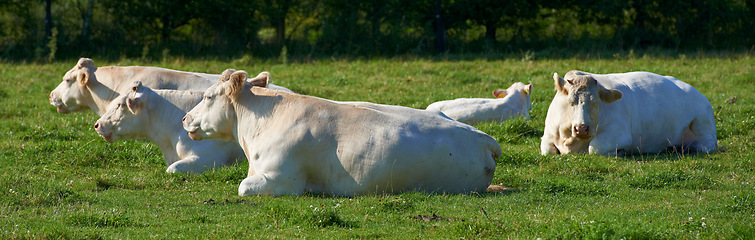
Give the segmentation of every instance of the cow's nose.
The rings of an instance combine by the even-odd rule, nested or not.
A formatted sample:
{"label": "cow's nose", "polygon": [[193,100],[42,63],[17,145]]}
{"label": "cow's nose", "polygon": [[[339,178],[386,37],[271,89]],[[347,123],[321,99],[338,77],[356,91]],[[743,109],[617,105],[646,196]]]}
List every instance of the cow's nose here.
{"label": "cow's nose", "polygon": [[572,127],[574,128],[573,130],[576,136],[589,136],[589,126],[588,126],[584,124],[579,124]]}
{"label": "cow's nose", "polygon": [[95,123],[94,128],[95,130],[99,128],[100,124],[99,123]]}
{"label": "cow's nose", "polygon": [[185,115],[182,119],[182,122],[185,122],[186,121],[186,117]]}

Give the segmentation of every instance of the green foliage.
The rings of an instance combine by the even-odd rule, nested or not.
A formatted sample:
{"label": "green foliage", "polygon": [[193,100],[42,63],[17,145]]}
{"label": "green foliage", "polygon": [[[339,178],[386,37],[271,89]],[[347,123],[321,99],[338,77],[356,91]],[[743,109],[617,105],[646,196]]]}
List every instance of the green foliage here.
{"label": "green foliage", "polygon": [[[345,198],[314,194],[295,197],[237,196],[238,185],[247,175],[248,163],[244,162],[198,174],[166,174],[163,156],[153,144],[141,141],[104,142],[91,128],[97,117],[93,112],[58,114],[46,98],[76,61],[37,63],[0,63],[0,148],[0,214],[0,239],[81,239],[199,238],[220,239],[267,238],[477,239],[482,238],[523,239],[749,239],[755,236],[753,178],[755,174],[755,129],[751,124],[755,111],[751,89],[755,64],[751,55],[714,52],[691,52],[681,56],[639,50],[623,52],[610,59],[597,59],[585,53],[562,59],[551,59],[538,54],[529,61],[521,61],[519,52],[508,60],[476,59],[485,55],[448,55],[442,59],[397,58],[301,62],[292,56],[287,64],[248,53],[229,60],[208,59],[194,60],[162,55],[163,47],[139,45],[150,59],[95,60],[97,66],[118,65],[150,65],[188,71],[218,73],[229,67],[250,72],[270,71],[274,83],[302,93],[337,100],[367,101],[423,108],[435,101],[464,97],[490,97],[492,91],[518,81],[534,84],[530,119],[514,119],[501,123],[482,123],[474,126],[494,137],[501,145],[504,155],[498,158],[493,183],[514,189],[498,193],[477,193],[453,195],[418,192]],[[603,73],[643,70],[676,77],[693,85],[709,99],[715,109],[721,150],[711,154],[664,153],[614,157],[588,155],[570,156],[541,156],[538,150],[547,108],[553,96],[552,72],[563,73],[572,69]],[[171,48],[167,55],[179,53]]]}
{"label": "green foliage", "polygon": [[57,39],[58,35],[58,31],[57,28],[53,28],[51,32],[52,34],[47,44],[47,48],[49,51],[47,58],[47,62],[51,62],[56,59],[55,58],[57,52],[58,46]]}
{"label": "green foliage", "polygon": [[[708,1],[656,0],[632,1],[585,0],[569,1],[520,0],[501,1],[491,0],[420,0],[412,1],[390,0],[367,0],[356,3],[343,0],[257,0],[253,1],[177,0],[140,1],[134,0],[73,0],[51,2],[52,23],[58,35],[49,40],[41,23],[45,21],[44,1],[0,1],[0,58],[18,60],[47,60],[73,58],[84,56],[115,60],[122,58],[159,59],[164,49],[177,56],[221,58],[227,60],[248,54],[279,60],[284,46],[289,59],[326,59],[331,57],[400,56],[404,54],[423,55],[437,54],[436,44],[444,44],[443,54],[484,54],[486,58],[516,57],[528,62],[540,57],[565,57],[577,52],[589,51],[593,56],[600,54],[619,55],[624,51],[643,50],[653,52],[660,48],[693,51],[699,49],[747,50],[752,48],[753,36],[749,30],[755,26],[750,20],[755,8],[750,2],[735,0]],[[434,9],[439,1],[441,9]]]}

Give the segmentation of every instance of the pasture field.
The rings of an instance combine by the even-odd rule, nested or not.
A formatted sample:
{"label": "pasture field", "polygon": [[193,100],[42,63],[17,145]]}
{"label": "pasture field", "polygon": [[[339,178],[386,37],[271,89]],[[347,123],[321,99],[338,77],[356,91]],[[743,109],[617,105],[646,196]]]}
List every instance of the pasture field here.
{"label": "pasture field", "polygon": [[[749,54],[717,56],[673,57],[617,56],[612,59],[579,59],[439,60],[417,59],[329,60],[287,64],[244,58],[232,61],[171,59],[163,62],[141,62],[134,60],[111,62],[95,60],[96,65],[149,65],[196,72],[219,73],[227,68],[244,69],[253,76],[262,71],[270,71],[274,83],[304,94],[336,100],[355,100],[422,108],[435,101],[463,97],[492,97],[492,91],[518,81],[533,84],[531,120],[516,119],[502,124],[485,123],[475,126],[497,139],[505,154],[497,160],[494,183],[513,188],[507,192],[447,195],[418,192],[345,198],[310,194],[298,197],[237,197],[237,187],[248,171],[246,162],[196,175],[164,173],[166,166],[159,150],[149,142],[138,141],[104,142],[91,127],[98,117],[91,111],[60,115],[46,99],[77,59],[44,64],[28,63],[0,63],[0,236],[4,239],[123,239],[172,239],[323,238],[476,239],[481,238],[550,239],[755,239],[755,96],[755,59]],[[673,76],[692,85],[709,98],[716,112],[720,152],[697,155],[664,153],[618,157],[590,156],[540,156],[539,145],[547,109],[554,94],[552,72],[562,75],[572,68],[597,73],[647,71]]]}

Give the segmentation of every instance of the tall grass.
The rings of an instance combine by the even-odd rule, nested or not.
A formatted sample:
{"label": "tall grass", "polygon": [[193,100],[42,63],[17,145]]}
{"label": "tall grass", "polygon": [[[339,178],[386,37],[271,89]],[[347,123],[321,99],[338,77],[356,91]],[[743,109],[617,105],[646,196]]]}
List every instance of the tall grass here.
{"label": "tall grass", "polygon": [[[479,59],[392,59],[319,61],[282,64],[244,59],[230,61],[173,59],[156,63],[142,63],[132,60],[113,62],[95,60],[96,65],[150,65],[189,71],[218,73],[227,68],[243,69],[251,73],[269,70],[274,83],[301,93],[336,100],[356,100],[423,108],[435,101],[463,97],[490,97],[493,90],[507,87],[514,82],[533,83],[531,120],[515,119],[502,124],[484,123],[476,126],[492,136],[502,145],[505,154],[498,159],[494,182],[515,189],[507,192],[458,195],[412,193],[344,198],[309,194],[299,197],[238,197],[235,191],[246,173],[246,162],[197,175],[163,173],[166,167],[158,149],[149,142],[125,141],[109,144],[99,138],[91,127],[97,117],[92,111],[60,115],[47,102],[47,96],[76,60],[43,64],[0,64],[0,204],[0,238],[275,238],[493,238],[678,239],[683,238],[728,239],[750,239],[755,237],[755,155],[755,106],[751,91],[755,81],[755,62],[749,54],[693,57],[620,56],[610,59],[518,59],[489,60]],[[562,73],[572,69],[601,73],[635,71],[639,70],[674,76],[693,85],[709,98],[716,112],[720,150],[714,154],[688,155],[666,153],[637,155],[622,158],[586,155],[574,156],[542,156],[538,154],[546,110],[553,96],[552,72]],[[438,216],[426,222],[420,216]]]}

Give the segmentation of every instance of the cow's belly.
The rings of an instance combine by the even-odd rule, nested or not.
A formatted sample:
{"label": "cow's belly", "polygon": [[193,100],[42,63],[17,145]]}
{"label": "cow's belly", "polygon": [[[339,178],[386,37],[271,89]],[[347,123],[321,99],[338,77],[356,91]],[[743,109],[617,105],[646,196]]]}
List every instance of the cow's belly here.
{"label": "cow's belly", "polygon": [[327,167],[320,166],[321,171],[310,175],[307,185],[309,191],[341,195],[357,195],[418,190],[432,192],[456,193],[475,190],[483,190],[490,184],[495,166],[490,151],[483,150],[483,145],[478,141],[471,141],[468,136],[452,136],[460,133],[443,134],[443,132],[419,133],[408,131],[395,131],[388,130],[374,132],[370,136],[340,145],[330,161]]}

